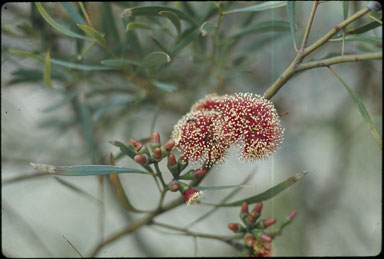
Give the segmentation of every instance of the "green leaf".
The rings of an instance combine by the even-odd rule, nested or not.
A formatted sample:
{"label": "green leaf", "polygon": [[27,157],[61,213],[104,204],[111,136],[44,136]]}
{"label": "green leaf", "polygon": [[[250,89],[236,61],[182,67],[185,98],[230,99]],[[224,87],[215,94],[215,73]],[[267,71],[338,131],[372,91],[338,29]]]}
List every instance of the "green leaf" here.
{"label": "green leaf", "polygon": [[278,31],[285,32],[290,31],[290,25],[288,22],[284,21],[278,21],[272,20],[274,21],[266,21],[251,25],[240,30],[234,34],[228,37],[229,40],[234,40],[251,33],[261,33],[274,31]]}
{"label": "green leaf", "polygon": [[129,23],[128,23],[126,27],[126,31],[132,31],[138,29],[152,30],[156,28],[154,28],[146,24],[139,22],[131,22]]}
{"label": "green leaf", "polygon": [[[382,38],[378,37],[370,36],[358,35],[348,35],[345,37],[345,41],[357,41],[371,43],[382,43]],[[329,41],[332,42],[338,42],[343,40],[342,36],[341,38],[330,39]]]}
{"label": "green leaf", "polygon": [[343,85],[355,103],[357,105],[361,115],[369,128],[372,135],[375,139],[381,150],[382,150],[382,139],[371,119],[368,112],[365,107],[363,103],[360,99],[348,85],[331,67],[328,67],[331,72],[336,76]]}
{"label": "green leaf", "polygon": [[156,67],[169,63],[171,60],[170,56],[167,54],[163,52],[153,52],[144,57],[144,58],[141,62],[139,68],[139,69],[146,68]]}
{"label": "green leaf", "polygon": [[38,164],[30,163],[33,168],[41,172],[50,173],[54,175],[77,176],[100,175],[107,175],[117,173],[115,174],[126,173],[149,174],[151,173],[138,170],[126,167],[119,167],[107,165],[90,165],[68,166],[58,166],[42,164]]}
{"label": "green leaf", "polygon": [[150,37],[157,46],[163,51],[169,55],[170,53],[169,49],[166,47],[158,40],[151,34],[149,35]]}
{"label": "green leaf", "polygon": [[282,7],[287,5],[287,1],[268,1],[259,4],[243,8],[237,9],[232,10],[224,12],[223,15],[228,14],[240,12],[254,12],[267,10],[275,8]]}
{"label": "green leaf", "polygon": [[171,50],[171,57],[176,56],[176,54],[193,41],[200,33],[199,27],[194,29],[188,30],[181,34],[179,38],[181,40],[178,40]]}
{"label": "green leaf", "polygon": [[297,47],[295,37],[295,7],[296,1],[287,1],[287,10],[290,27],[291,34],[295,50],[297,51]]}
{"label": "green leaf", "polygon": [[207,35],[215,30],[217,26],[213,24],[208,22],[204,22],[200,27],[201,34],[203,37],[207,36]]}
{"label": "green leaf", "polygon": [[27,51],[14,49],[9,49],[8,51],[11,53],[26,57],[28,57],[39,61],[44,62],[44,58],[42,58],[42,57],[38,55]]}
{"label": "green leaf", "polygon": [[354,34],[361,34],[372,30],[383,25],[376,21],[373,21],[358,27],[350,30],[346,32],[347,35]]}
{"label": "green leaf", "polygon": [[134,98],[130,96],[128,96],[126,97],[113,100],[112,101],[107,103],[100,108],[96,110],[93,114],[93,119],[96,120],[102,115],[106,112],[116,107],[126,104],[130,103],[135,100],[134,99]]}
{"label": "green leaf", "polygon": [[113,38],[116,43],[120,43],[120,38],[118,30],[116,25],[115,18],[114,14],[113,13],[112,7],[110,2],[102,2],[101,5],[101,10],[102,22],[101,27],[102,25],[102,32],[103,30],[106,34],[105,39],[109,39]]}
{"label": "green leaf", "polygon": [[101,201],[89,193],[73,184],[63,179],[58,177],[54,177],[55,180],[59,182],[59,183],[67,188],[68,188],[73,191],[74,191],[79,194],[91,200],[95,201],[100,204],[101,202]]}
{"label": "green leaf", "polygon": [[109,177],[113,189],[120,203],[123,207],[125,209],[128,211],[133,212],[139,213],[143,212],[143,211],[136,209],[132,204],[128,198],[128,197],[126,194],[122,185],[118,174],[110,174]]}
{"label": "green leaf", "polygon": [[82,24],[86,25],[86,23],[82,16],[76,10],[71,2],[60,2],[60,3],[67,12],[69,16],[73,21],[76,24]]}
{"label": "green leaf", "polygon": [[236,185],[218,186],[197,186],[193,187],[193,189],[200,190],[205,190],[212,191],[228,189],[237,188],[253,187],[256,185],[252,185],[249,184],[245,185]]}
{"label": "green leaf", "polygon": [[43,74],[41,70],[29,69],[19,69],[13,72],[12,73],[11,79],[8,83],[8,85],[9,85],[26,82],[37,82],[43,80]]}
{"label": "green leaf", "polygon": [[136,61],[127,59],[108,59],[106,60],[102,60],[101,63],[102,64],[106,66],[115,67],[128,67],[134,65],[134,66],[138,66],[140,64]]}
{"label": "green leaf", "polygon": [[167,18],[172,22],[176,29],[179,35],[181,30],[181,25],[179,17],[174,13],[170,11],[160,11],[159,14],[161,17],[165,17]]}
{"label": "green leaf", "polygon": [[35,2],[35,4],[39,12],[46,22],[50,24],[54,29],[67,36],[74,38],[83,39],[88,39],[89,41],[89,38],[85,37],[70,30],[58,23],[49,15],[40,2]]}
{"label": "green leaf", "polygon": [[106,42],[104,38],[105,35],[99,32],[95,29],[94,28],[87,25],[78,24],[77,26],[82,30],[88,35],[91,37],[102,46],[105,46],[106,44]]}
{"label": "green leaf", "polygon": [[55,89],[54,88],[51,81],[51,68],[50,55],[50,51],[48,51],[45,58],[44,72],[43,76],[45,84],[49,87],[53,89]]}
{"label": "green leaf", "polygon": [[171,92],[177,89],[177,86],[173,84],[169,83],[160,82],[158,81],[154,81],[152,82],[155,87],[162,90],[167,92]]}
{"label": "green leaf", "polygon": [[[137,155],[136,151],[129,145],[130,146],[128,146],[121,142],[117,141],[109,141],[109,143],[115,146],[120,148],[120,151],[124,154],[128,156],[132,159],[134,159],[135,155]],[[151,167],[147,165],[146,166],[142,165],[140,165],[148,171],[151,172],[153,171]]]}
{"label": "green leaf", "polygon": [[262,193],[243,199],[233,202],[229,203],[211,204],[205,203],[203,204],[211,205],[219,207],[227,207],[240,206],[243,202],[247,202],[248,204],[252,204],[258,202],[264,201],[274,197],[278,194],[286,189],[292,185],[305,175],[308,171],[302,171],[280,183],[277,185],[269,189]]}
{"label": "green leaf", "polygon": [[161,6],[143,6],[141,7],[137,7],[125,9],[122,14],[122,16],[128,16],[126,17],[135,16],[158,16],[159,12],[163,12],[165,11],[173,13],[179,17],[179,18],[187,21],[196,26],[197,26],[197,23],[188,15],[177,9],[169,7]]}

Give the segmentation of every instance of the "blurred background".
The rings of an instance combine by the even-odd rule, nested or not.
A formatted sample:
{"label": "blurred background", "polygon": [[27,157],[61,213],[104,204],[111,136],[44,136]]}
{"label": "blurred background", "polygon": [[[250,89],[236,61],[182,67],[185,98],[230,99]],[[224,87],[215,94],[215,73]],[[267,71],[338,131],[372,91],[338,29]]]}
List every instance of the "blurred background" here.
{"label": "blurred background", "polygon": [[[79,257],[65,237],[84,255],[88,254],[98,242],[123,229],[143,215],[128,213],[119,205],[107,178],[102,185],[96,176],[80,177],[65,177],[41,176],[30,166],[30,162],[57,165],[107,164],[110,152],[117,156],[119,150],[107,142],[114,139],[128,144],[131,137],[146,142],[154,130],[159,131],[163,142],[169,138],[174,124],[186,113],[195,102],[209,93],[225,94],[248,92],[262,95],[296,56],[286,6],[255,12],[232,12],[224,15],[217,31],[218,6],[225,12],[256,5],[260,2],[230,2],[121,2],[47,3],[38,6],[33,3],[7,3],[2,6],[1,24],[2,64],[1,92],[2,226],[2,253],[8,257]],[[276,217],[279,222],[292,210],[298,210],[297,217],[274,242],[274,256],[373,256],[381,252],[382,220],[382,153],[354,102],[338,79],[326,68],[317,68],[301,73],[288,81],[272,100],[279,114],[288,112],[281,119],[285,132],[285,139],[276,155],[264,161],[249,163],[239,161],[233,149],[224,164],[213,169],[201,185],[208,186],[240,184],[250,173],[252,188],[243,188],[231,200],[237,200],[263,191],[303,170],[310,171],[299,182],[264,204],[263,217]],[[239,256],[239,251],[221,241],[186,236],[152,226],[144,226],[134,233],[104,247],[98,255],[108,257],[167,256]],[[382,136],[382,60],[333,65],[334,69],[361,99],[379,132]],[[158,202],[159,194],[152,177],[136,174],[124,175],[120,178],[132,203],[139,209],[153,209]],[[343,20],[344,3],[330,1],[319,4],[309,39],[311,44]],[[226,224],[239,221],[239,207],[221,208],[189,229],[194,231],[222,235],[232,235]],[[186,226],[212,208],[204,205],[178,207],[157,217],[157,221],[182,227]],[[345,54],[373,52],[382,50],[382,26],[375,27],[361,34],[370,40],[345,41]],[[313,2],[296,2],[295,12],[296,44],[300,45]],[[328,42],[306,60],[317,60],[341,53],[342,41]],[[206,191],[202,201],[219,203],[231,190]],[[164,6],[174,8],[160,15],[155,8],[129,15],[125,9],[140,6]],[[366,1],[350,1],[348,16],[365,7]],[[372,18],[365,16],[347,27],[351,29],[373,22]],[[120,166],[138,167],[129,157],[123,157],[115,163]],[[93,37],[81,30],[76,23],[94,28]],[[172,179],[164,161],[161,165],[167,182]],[[61,26],[54,28],[43,19],[42,13]],[[166,202],[178,198],[180,193],[167,193]],[[381,12],[369,14],[381,20]]]}

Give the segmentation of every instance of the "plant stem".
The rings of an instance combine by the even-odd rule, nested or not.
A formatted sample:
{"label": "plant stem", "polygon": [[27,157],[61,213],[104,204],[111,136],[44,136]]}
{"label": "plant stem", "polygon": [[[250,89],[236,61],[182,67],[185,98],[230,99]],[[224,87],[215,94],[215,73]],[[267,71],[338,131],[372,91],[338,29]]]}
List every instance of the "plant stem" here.
{"label": "plant stem", "polygon": [[314,18],[317,8],[319,4],[318,0],[317,2],[316,0],[313,4],[309,19],[308,20],[307,26],[304,35],[303,40],[301,46],[301,50],[303,50],[306,46],[308,39],[311,28]]}
{"label": "plant stem", "polygon": [[[370,10],[367,6],[347,19],[343,21],[332,29],[322,37],[314,43],[307,48],[302,49],[298,52],[296,56],[292,62],[273,84],[267,90],[264,94],[264,98],[271,99],[280,89],[294,74],[298,72],[297,68],[306,56],[327,42],[331,37],[351,23],[370,12]],[[305,37],[308,37],[310,26],[307,26],[308,32],[304,36],[303,43],[307,42],[306,41]],[[310,19],[314,19],[311,16]],[[302,44],[303,47],[306,44]],[[311,24],[309,21],[308,24]]]}
{"label": "plant stem", "polygon": [[159,178],[161,183],[163,187],[163,190],[167,188],[167,185],[166,185],[162,176],[162,174],[160,170],[159,166],[157,162],[154,163],[154,164],[156,172],[157,177]]}
{"label": "plant stem", "polygon": [[217,45],[217,40],[223,17],[222,6],[222,2],[221,0],[218,6],[218,10],[219,14],[217,23],[214,35],[213,36],[213,42],[212,49],[211,60],[212,64],[215,60]]}
{"label": "plant stem", "polygon": [[205,238],[214,239],[228,243],[228,241],[232,240],[239,239],[243,236],[242,235],[230,236],[223,236],[211,234],[196,232],[190,231],[187,229],[171,225],[163,223],[157,222],[153,222],[150,224],[166,228],[183,232],[188,235]]}
{"label": "plant stem", "polygon": [[322,60],[303,63],[296,67],[295,69],[295,73],[300,72],[304,70],[310,69],[318,67],[324,67],[336,64],[351,62],[355,62],[359,61],[370,60],[381,59],[382,57],[382,52],[374,52],[376,53],[359,54],[347,55],[334,57]]}

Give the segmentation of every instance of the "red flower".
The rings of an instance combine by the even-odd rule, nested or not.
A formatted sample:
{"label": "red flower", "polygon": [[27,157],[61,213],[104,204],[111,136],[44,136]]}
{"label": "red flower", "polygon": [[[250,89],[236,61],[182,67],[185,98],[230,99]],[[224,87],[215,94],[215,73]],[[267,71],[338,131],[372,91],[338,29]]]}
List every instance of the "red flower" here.
{"label": "red flower", "polygon": [[203,192],[198,190],[193,189],[189,189],[184,192],[185,201],[188,206],[192,204],[194,204],[200,199]]}
{"label": "red flower", "polygon": [[222,161],[227,151],[228,147],[219,131],[218,120],[221,115],[218,113],[210,111],[195,111],[187,114],[181,119],[179,120],[172,133],[172,139],[175,140],[176,146],[183,154],[182,156],[193,162],[199,162],[201,163],[206,162],[208,167],[209,167],[218,162]]}
{"label": "red flower", "polygon": [[203,160],[208,160],[211,165],[217,162],[221,162],[228,148],[232,145],[236,145],[240,150],[240,159],[247,161],[251,161],[263,159],[276,152],[283,139],[284,129],[280,127],[280,120],[272,102],[262,97],[248,93],[237,93],[239,94],[219,96],[210,94],[192,106],[191,112],[182,118],[176,126],[172,136],[176,140],[176,145],[183,152],[183,156],[192,159],[192,161]]}

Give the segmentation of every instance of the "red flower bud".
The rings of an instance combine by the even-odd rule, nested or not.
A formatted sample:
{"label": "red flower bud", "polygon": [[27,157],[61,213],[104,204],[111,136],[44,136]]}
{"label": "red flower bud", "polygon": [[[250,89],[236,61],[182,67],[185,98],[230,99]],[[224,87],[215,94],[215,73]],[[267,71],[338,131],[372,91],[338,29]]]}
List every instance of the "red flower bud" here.
{"label": "red flower bud", "polygon": [[177,163],[175,155],[171,153],[168,157],[168,161],[167,165],[169,166],[173,166],[177,165]]}
{"label": "red flower bud", "polygon": [[197,190],[193,189],[189,189],[184,192],[185,201],[187,205],[195,204],[201,197],[201,196],[203,193],[204,192]]}
{"label": "red flower bud", "polygon": [[149,161],[147,157],[147,155],[143,154],[138,154],[140,155],[135,155],[134,160],[138,163],[142,165],[147,165]]}
{"label": "red flower bud", "polygon": [[201,169],[196,169],[194,172],[194,176],[195,178],[199,178],[203,176],[207,173],[207,169],[203,168],[199,168]]}
{"label": "red flower bud", "polygon": [[151,139],[151,143],[154,144],[160,144],[160,136],[159,132],[155,131],[156,132],[153,132]]}
{"label": "red flower bud", "polygon": [[266,219],[262,221],[264,228],[266,228],[276,223],[276,219],[274,218],[270,218]]}
{"label": "red flower bud", "polygon": [[262,210],[263,206],[263,203],[262,202],[258,202],[258,204],[257,202],[253,210],[254,211],[255,211],[260,214]]}
{"label": "red flower bud", "polygon": [[175,145],[175,141],[171,139],[169,140],[165,143],[164,142],[164,147],[167,152],[170,152],[173,148]]}
{"label": "red flower bud", "polygon": [[297,210],[295,210],[291,212],[288,216],[290,219],[291,220],[293,220],[297,213]]}
{"label": "red flower bud", "polygon": [[261,240],[262,240],[269,243],[272,242],[272,237],[271,237],[268,235],[262,232],[261,232],[260,236]]}
{"label": "red flower bud", "polygon": [[162,152],[160,148],[155,148],[153,152],[153,156],[156,160],[160,160],[162,157]]}
{"label": "red flower bud", "polygon": [[139,141],[135,139],[131,139],[130,142],[130,144],[134,147],[136,151],[140,151],[143,146],[143,144],[139,142]]}
{"label": "red flower bud", "polygon": [[168,187],[170,191],[175,192],[179,190],[180,186],[178,182],[177,181],[173,181],[169,183]]}
{"label": "red flower bud", "polygon": [[248,213],[248,207],[249,209],[248,204],[247,202],[243,202],[241,208],[241,213]]}
{"label": "red flower bud", "polygon": [[255,239],[250,235],[245,237],[245,242],[248,246],[252,247],[255,241]]}

